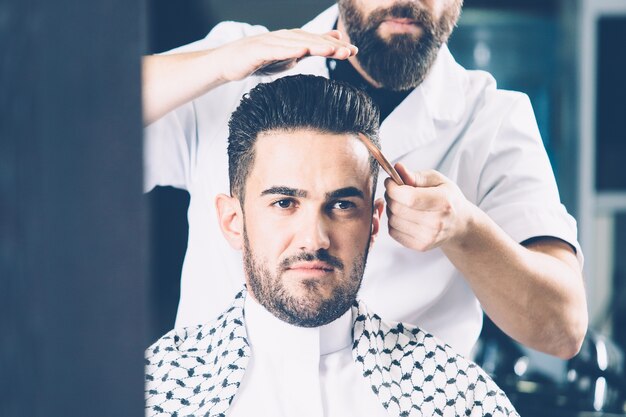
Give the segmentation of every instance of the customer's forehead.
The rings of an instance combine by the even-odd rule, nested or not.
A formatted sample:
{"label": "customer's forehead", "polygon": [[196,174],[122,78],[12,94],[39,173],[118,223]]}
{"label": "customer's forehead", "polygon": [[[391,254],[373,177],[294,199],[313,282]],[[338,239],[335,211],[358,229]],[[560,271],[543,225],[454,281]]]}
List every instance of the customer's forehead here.
{"label": "customer's forehead", "polygon": [[309,130],[295,130],[291,131],[275,131],[259,135],[256,145],[254,166],[252,170],[250,179],[264,186],[268,183],[276,183],[304,186],[316,185],[320,188],[341,188],[347,186],[351,186],[360,188],[367,187],[371,179],[369,154],[366,148],[354,135],[327,133]]}

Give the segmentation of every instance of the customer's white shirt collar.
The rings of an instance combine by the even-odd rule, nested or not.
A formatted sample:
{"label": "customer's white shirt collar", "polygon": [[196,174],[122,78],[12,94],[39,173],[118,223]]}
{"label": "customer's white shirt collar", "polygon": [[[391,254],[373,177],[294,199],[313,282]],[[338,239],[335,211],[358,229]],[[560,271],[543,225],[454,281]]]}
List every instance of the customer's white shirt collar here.
{"label": "customer's white shirt collar", "polygon": [[260,350],[275,350],[277,346],[282,346],[281,351],[290,350],[301,353],[308,352],[316,356],[333,353],[350,346],[352,342],[352,320],[351,309],[345,312],[342,316],[330,323],[323,326],[312,328],[301,327],[289,324],[277,318],[256,301],[252,296],[248,295],[245,300],[244,309],[245,322],[248,341],[253,351]]}

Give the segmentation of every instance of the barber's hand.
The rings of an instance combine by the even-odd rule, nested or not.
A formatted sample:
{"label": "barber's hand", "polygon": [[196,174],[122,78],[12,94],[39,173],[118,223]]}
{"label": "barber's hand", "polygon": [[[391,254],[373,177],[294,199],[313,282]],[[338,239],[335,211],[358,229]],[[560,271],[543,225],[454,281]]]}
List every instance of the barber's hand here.
{"label": "barber's hand", "polygon": [[387,178],[385,182],[386,191],[385,195],[390,235],[403,246],[420,251],[425,251],[442,246],[455,240],[463,237],[475,207],[466,199],[457,185],[440,173],[434,170],[429,170],[414,172],[408,171],[400,162],[394,165],[406,185],[398,186],[391,178]]}
{"label": "barber's hand", "polygon": [[318,56],[339,59],[345,59],[356,54],[358,49],[353,45],[341,40],[342,36],[340,32],[335,30],[322,34],[314,34],[298,29],[281,30],[244,38],[221,47],[214,50],[218,55],[219,64],[222,68],[222,80],[227,81],[236,81],[241,80],[253,74],[271,74],[281,72],[291,68],[301,59],[310,56]]}

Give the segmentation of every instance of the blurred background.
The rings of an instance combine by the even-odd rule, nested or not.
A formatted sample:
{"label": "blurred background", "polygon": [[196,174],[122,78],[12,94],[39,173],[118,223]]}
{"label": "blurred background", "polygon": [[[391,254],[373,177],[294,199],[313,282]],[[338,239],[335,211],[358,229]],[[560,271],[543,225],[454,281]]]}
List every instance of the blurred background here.
{"label": "blurred background", "polygon": [[[186,211],[189,199],[186,192],[163,186],[141,196],[141,139],[140,54],[161,52],[204,37],[213,26],[222,20],[238,20],[275,29],[302,25],[334,2],[326,0],[185,0],[109,1],[105,4],[85,4],[63,0],[59,2],[0,0],[0,285],[0,416],[68,416],[143,415],[143,348],[173,326],[179,293],[179,279],[187,238]],[[551,159],[564,203],[577,220],[583,249],[591,328],[580,355],[566,362],[522,347],[503,335],[487,320],[474,356],[508,394],[523,416],[626,416],[626,384],[624,362],[626,340],[626,136],[620,123],[626,118],[626,0],[465,0],[462,17],[448,44],[456,60],[467,68],[491,71],[501,88],[523,91],[530,96],[546,148]]]}

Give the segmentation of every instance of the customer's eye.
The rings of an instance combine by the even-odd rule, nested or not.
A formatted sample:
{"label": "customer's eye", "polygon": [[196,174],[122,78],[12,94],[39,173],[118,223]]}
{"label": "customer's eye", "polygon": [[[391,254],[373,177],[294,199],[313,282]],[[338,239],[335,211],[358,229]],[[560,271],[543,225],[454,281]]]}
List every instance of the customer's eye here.
{"label": "customer's eye", "polygon": [[276,201],[271,205],[283,209],[293,208],[295,206],[295,202],[291,199],[281,199]]}
{"label": "customer's eye", "polygon": [[341,201],[336,201],[333,205],[333,209],[342,210],[348,210],[356,207],[355,203],[354,203],[350,201],[343,200],[339,200]]}

